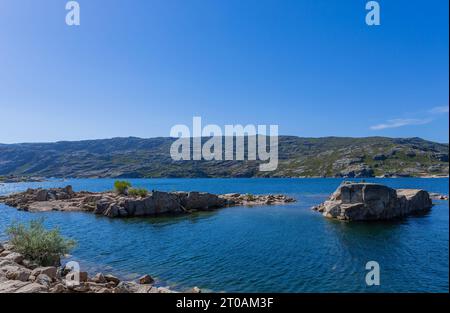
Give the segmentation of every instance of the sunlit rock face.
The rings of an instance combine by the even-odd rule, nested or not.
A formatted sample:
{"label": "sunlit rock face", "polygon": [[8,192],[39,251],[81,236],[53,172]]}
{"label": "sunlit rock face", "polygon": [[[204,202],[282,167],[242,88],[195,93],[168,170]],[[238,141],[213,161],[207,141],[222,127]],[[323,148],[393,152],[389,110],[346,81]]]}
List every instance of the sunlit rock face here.
{"label": "sunlit rock face", "polygon": [[432,202],[429,193],[423,190],[413,189],[400,189],[396,190],[380,184],[343,182],[338,188],[330,197],[327,201],[313,208],[315,210],[322,213],[325,217],[353,221],[378,220],[388,220],[426,211],[430,210],[432,206]]}

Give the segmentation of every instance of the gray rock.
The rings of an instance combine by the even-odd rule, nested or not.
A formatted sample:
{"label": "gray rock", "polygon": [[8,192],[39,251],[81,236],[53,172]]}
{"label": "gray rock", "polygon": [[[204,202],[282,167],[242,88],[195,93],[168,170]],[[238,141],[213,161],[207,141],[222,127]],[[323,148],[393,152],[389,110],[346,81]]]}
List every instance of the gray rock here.
{"label": "gray rock", "polygon": [[192,289],[188,290],[188,293],[201,293],[201,289],[197,287],[193,287]]}
{"label": "gray rock", "polygon": [[51,293],[64,293],[66,290],[66,288],[63,284],[59,283],[57,284],[48,291]]}
{"label": "gray rock", "polygon": [[371,168],[366,164],[356,164],[358,165],[353,165],[340,172],[339,177],[350,178],[357,178],[372,177],[374,176],[374,172],[372,168]]}
{"label": "gray rock", "polygon": [[52,280],[50,277],[44,274],[39,274],[34,281],[35,282],[48,288],[51,286]]}
{"label": "gray rock", "polygon": [[96,207],[93,212],[96,214],[103,215],[108,208],[111,204],[111,200],[110,199],[102,198],[96,202]]}
{"label": "gray rock", "polygon": [[35,198],[37,202],[38,201],[47,201],[48,197],[48,191],[44,189],[40,189],[42,190],[38,190],[38,191]]}
{"label": "gray rock", "polygon": [[24,259],[23,255],[19,253],[15,252],[11,252],[13,253],[10,253],[4,257],[3,258],[3,259],[12,261],[16,263],[21,264]]}
{"label": "gray rock", "polygon": [[164,214],[182,212],[182,211],[178,197],[175,194],[171,193],[164,192],[154,191],[151,196],[152,198],[153,196],[154,204],[154,214]]}
{"label": "gray rock", "polygon": [[23,265],[27,268],[32,270],[38,268],[39,266],[38,264],[30,260],[26,259],[25,258],[22,262]]}
{"label": "gray rock", "polygon": [[445,167],[441,164],[434,164],[436,165],[429,166],[427,169],[428,172],[432,173],[441,172],[443,167]]}
{"label": "gray rock", "polygon": [[339,186],[337,190],[332,195],[329,200],[314,208],[325,216],[342,220],[360,221],[373,220],[387,220],[406,216],[414,213],[427,211],[433,206],[429,195],[426,191],[420,190],[407,189],[395,190],[386,186],[378,184],[362,183],[351,183],[345,182]]}
{"label": "gray rock", "polygon": [[333,164],[333,169],[337,170],[340,169],[356,164],[364,162],[362,157],[355,157],[353,158],[344,158],[336,160]]}
{"label": "gray rock", "polygon": [[108,274],[103,276],[105,277],[103,278],[105,278],[107,282],[111,282],[115,284],[116,285],[120,283],[120,279],[112,275]]}
{"label": "gray rock", "polygon": [[3,246],[4,250],[8,250],[10,251],[14,250],[15,246],[14,245],[9,243],[7,243],[3,244]]}
{"label": "gray rock", "polygon": [[140,284],[151,284],[155,281],[154,280],[150,275],[145,275],[141,277],[138,280]]}
{"label": "gray rock", "polygon": [[0,257],[3,258],[7,256],[12,253],[13,253],[13,251],[7,250],[6,249],[4,250],[0,253]]}
{"label": "gray rock", "polygon": [[137,283],[133,282],[120,282],[114,290],[114,293],[137,293],[140,287]]}
{"label": "gray rock", "polygon": [[175,292],[166,287],[158,287],[158,292],[161,293],[175,293]]}
{"label": "gray rock", "polygon": [[63,187],[64,192],[69,195],[73,195],[74,193],[73,189],[71,185],[67,185],[64,189]]}
{"label": "gray rock", "polygon": [[92,277],[91,281],[95,283],[106,283],[107,281],[105,277],[102,273],[98,273],[93,277]]}
{"label": "gray rock", "polygon": [[109,217],[114,218],[119,216],[119,210],[121,209],[120,206],[115,203],[112,203],[104,213],[104,215]]}
{"label": "gray rock", "polygon": [[31,275],[36,276],[36,277],[40,275],[41,274],[47,275],[49,277],[53,280],[55,280],[57,275],[57,269],[58,268],[50,266],[52,267],[40,267],[36,268],[33,270]]}
{"label": "gray rock", "polygon": [[46,292],[49,290],[46,287],[37,283],[30,283],[20,288],[15,291],[17,293],[41,293]]}
{"label": "gray rock", "polygon": [[120,217],[127,217],[129,215],[128,212],[125,208],[121,207],[119,207],[119,212],[118,212]]}
{"label": "gray rock", "polygon": [[181,202],[184,207],[189,210],[207,210],[222,207],[225,205],[225,201],[221,198],[216,195],[208,193],[189,192],[185,198]]}
{"label": "gray rock", "polygon": [[149,285],[140,285],[136,291],[134,292],[137,293],[158,293],[158,289],[156,287]]}
{"label": "gray rock", "polygon": [[85,293],[91,291],[89,284],[85,283],[86,282],[81,282],[80,284],[72,286],[69,286],[69,289],[75,292],[80,293]]}
{"label": "gray rock", "polygon": [[31,274],[31,270],[22,267],[14,266],[6,266],[1,269],[0,270],[4,272],[7,279],[12,280],[24,281],[24,282],[28,281]]}
{"label": "gray rock", "polygon": [[1,283],[0,284],[0,293],[12,293],[16,292],[21,288],[28,285],[30,283],[16,280],[9,280]]}
{"label": "gray rock", "polygon": [[3,267],[10,265],[15,266],[19,265],[18,264],[10,260],[8,260],[0,259],[0,271],[1,271]]}

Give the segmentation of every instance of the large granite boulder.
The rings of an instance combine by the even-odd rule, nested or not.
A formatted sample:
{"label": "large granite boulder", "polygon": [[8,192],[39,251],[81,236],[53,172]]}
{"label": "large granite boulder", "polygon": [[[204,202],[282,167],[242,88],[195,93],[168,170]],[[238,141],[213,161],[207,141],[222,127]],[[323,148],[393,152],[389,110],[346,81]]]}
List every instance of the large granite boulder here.
{"label": "large granite boulder", "polygon": [[154,213],[157,214],[180,213],[182,212],[180,205],[180,201],[177,195],[178,194],[156,191],[152,193],[151,199],[153,199],[153,204],[152,208],[154,209]]}
{"label": "large granite boulder", "polygon": [[208,210],[218,208],[225,206],[226,202],[223,198],[221,198],[216,195],[208,193],[194,192],[190,192],[186,194],[186,196],[181,198],[181,205],[188,210]]}
{"label": "large granite boulder", "polygon": [[427,211],[432,207],[432,202],[428,193],[424,190],[406,189],[402,189],[396,190],[380,184],[366,183],[359,183],[343,182],[327,201],[312,209],[322,213],[324,216],[341,220],[361,221],[370,220],[387,220],[406,216],[410,214]]}

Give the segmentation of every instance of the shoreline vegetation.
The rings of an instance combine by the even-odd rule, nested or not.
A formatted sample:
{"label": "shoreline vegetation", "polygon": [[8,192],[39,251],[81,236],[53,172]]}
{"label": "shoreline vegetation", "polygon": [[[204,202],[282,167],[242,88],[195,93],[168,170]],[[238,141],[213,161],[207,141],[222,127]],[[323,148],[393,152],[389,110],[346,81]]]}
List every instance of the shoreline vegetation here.
{"label": "shoreline vegetation", "polygon": [[[140,277],[136,280],[122,281],[116,276],[109,274],[98,273],[92,277],[69,262],[61,266],[61,258],[68,253],[77,244],[73,241],[62,237],[58,229],[46,230],[43,226],[43,220],[33,220],[29,225],[17,224],[11,225],[7,231],[10,241],[0,244],[0,293],[172,293],[177,292],[167,287],[158,287],[154,278],[147,274]],[[197,286],[184,291],[190,293],[200,293],[201,291]]]}

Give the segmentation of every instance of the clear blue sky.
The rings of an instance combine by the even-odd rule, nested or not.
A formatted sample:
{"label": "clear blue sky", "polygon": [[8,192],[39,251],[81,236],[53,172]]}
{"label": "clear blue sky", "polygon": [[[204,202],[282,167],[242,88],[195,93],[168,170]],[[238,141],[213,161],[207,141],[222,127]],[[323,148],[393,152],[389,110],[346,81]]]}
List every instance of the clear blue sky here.
{"label": "clear blue sky", "polygon": [[0,0],[0,142],[6,143],[104,138],[119,136],[155,137],[168,135],[173,124],[191,124],[193,115],[200,115],[206,123],[223,124],[278,124],[281,134],[304,136],[362,136],[419,137],[448,143],[449,21],[447,0],[381,0],[381,27],[368,27],[365,23],[365,0],[359,0],[200,0],[135,0],[129,1],[79,0],[81,8],[81,27],[70,27],[65,24],[65,0]]}

